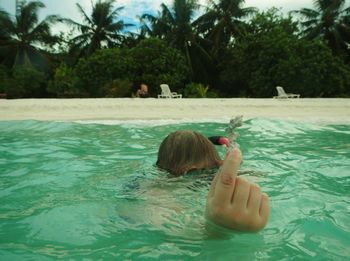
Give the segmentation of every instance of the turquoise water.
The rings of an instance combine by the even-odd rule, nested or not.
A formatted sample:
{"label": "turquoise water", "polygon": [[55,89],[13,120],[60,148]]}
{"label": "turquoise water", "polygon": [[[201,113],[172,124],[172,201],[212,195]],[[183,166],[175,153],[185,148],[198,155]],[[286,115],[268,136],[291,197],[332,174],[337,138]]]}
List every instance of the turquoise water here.
{"label": "turquoise water", "polygon": [[[271,211],[269,223],[262,232],[251,234],[234,232],[208,224],[203,216],[207,191],[213,173],[196,173],[180,178],[173,178],[154,167],[159,143],[169,132],[179,129],[191,129],[199,131],[206,135],[223,135],[226,123],[187,123],[162,125],[157,122],[146,124],[127,123],[114,125],[27,121],[0,122],[0,260],[53,260],[57,259],[88,260],[301,260],[309,259],[322,260],[344,260],[350,258],[350,125],[324,125],[260,119],[251,119],[239,128],[240,136],[239,141],[244,157],[242,175],[258,183],[270,195]],[[224,153],[223,148],[218,148],[220,155]]]}

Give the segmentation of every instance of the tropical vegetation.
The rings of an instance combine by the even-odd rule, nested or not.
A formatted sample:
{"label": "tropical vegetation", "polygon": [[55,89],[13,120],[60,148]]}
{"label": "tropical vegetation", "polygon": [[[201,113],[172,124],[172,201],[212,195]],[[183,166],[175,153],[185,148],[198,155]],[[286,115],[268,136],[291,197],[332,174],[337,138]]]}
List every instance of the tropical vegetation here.
{"label": "tropical vegetation", "polygon": [[311,39],[321,38],[328,45],[335,54],[345,54],[349,52],[350,32],[350,6],[345,8],[345,0],[314,0],[315,9],[303,8],[297,12],[303,19],[301,23],[303,30],[302,32],[306,38]]}
{"label": "tropical vegetation", "polygon": [[91,16],[89,16],[80,4],[76,2],[77,9],[83,19],[84,23],[80,23],[68,18],[63,18],[59,20],[71,26],[75,27],[79,31],[78,35],[70,39],[70,53],[77,54],[77,57],[88,56],[95,52],[97,50],[103,47],[112,48],[121,44],[123,40],[124,36],[121,32],[127,27],[132,26],[132,24],[125,24],[122,20],[118,20],[119,13],[124,7],[113,8],[115,0],[109,0],[101,1],[99,0],[93,4]]}
{"label": "tropical vegetation", "polygon": [[58,41],[58,37],[51,34],[50,30],[50,26],[57,21],[58,17],[54,15],[47,16],[44,20],[39,21],[38,10],[45,7],[43,3],[38,1],[34,1],[22,6],[19,13],[15,17],[11,17],[8,13],[0,9],[0,54],[1,62],[10,68],[13,68],[19,66],[32,66],[38,69],[45,69],[49,64],[50,54],[45,51],[43,47],[53,45]]}
{"label": "tropical vegetation", "polygon": [[[287,15],[275,8],[262,12],[256,8],[244,6],[244,0],[208,0],[205,8],[201,7],[197,0],[173,0],[171,5],[161,4],[157,13],[147,13],[139,14],[139,25],[124,22],[121,12],[124,6],[117,6],[117,0],[92,0],[90,13],[77,2],[76,7],[82,19],[82,23],[67,17],[62,17],[52,14],[39,21],[39,11],[46,7],[39,1],[24,1],[14,16],[0,7],[0,98],[5,92],[8,98],[54,97],[131,97],[140,83],[147,83],[152,97],[156,97],[161,83],[169,84],[172,90],[180,92],[186,97],[272,97],[275,93],[275,86],[280,85],[290,92],[300,93],[304,97],[350,97],[350,9],[345,0],[314,0],[314,7],[295,10]],[[51,28],[58,24],[67,26],[71,29],[69,33],[52,34]]]}

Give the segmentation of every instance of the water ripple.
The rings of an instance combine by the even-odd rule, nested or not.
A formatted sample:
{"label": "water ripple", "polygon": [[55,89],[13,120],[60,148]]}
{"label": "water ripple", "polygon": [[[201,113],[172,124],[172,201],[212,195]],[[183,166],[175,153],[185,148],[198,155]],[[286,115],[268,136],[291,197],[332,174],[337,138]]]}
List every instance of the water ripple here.
{"label": "water ripple", "polygon": [[[244,157],[240,175],[259,184],[270,196],[271,212],[268,226],[261,232],[252,234],[240,233],[220,228],[207,222],[204,217],[205,201],[209,185],[215,172],[194,172],[179,178],[174,178],[154,166],[160,141],[170,132],[180,129],[191,129],[199,131],[208,136],[224,134],[225,123],[196,123],[137,125],[133,124],[111,125],[29,121],[0,122],[0,256],[6,260],[27,259],[109,259],[125,260],[144,259],[185,260],[303,260],[307,259],[338,260],[349,258],[350,232],[349,206],[350,176],[350,127],[346,125],[321,125],[262,119],[252,119],[244,123],[238,138]],[[223,155],[225,151],[218,147],[219,154]]]}

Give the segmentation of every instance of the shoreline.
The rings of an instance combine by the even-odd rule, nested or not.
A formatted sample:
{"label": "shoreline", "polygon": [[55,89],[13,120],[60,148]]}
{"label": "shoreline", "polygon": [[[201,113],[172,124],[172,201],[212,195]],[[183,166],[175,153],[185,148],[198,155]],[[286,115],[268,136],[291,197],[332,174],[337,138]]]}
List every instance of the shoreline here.
{"label": "shoreline", "polygon": [[176,121],[224,121],[238,115],[243,115],[244,119],[261,118],[332,123],[350,123],[350,98],[306,98],[282,100],[274,99],[229,98],[225,99],[221,98],[214,99],[204,98],[191,99],[187,98],[179,99],[163,99],[149,98],[145,99],[135,98],[102,98],[90,99],[24,99],[4,100],[0,99],[0,120],[31,120],[56,121],[116,122],[123,121],[150,121],[165,120]]}

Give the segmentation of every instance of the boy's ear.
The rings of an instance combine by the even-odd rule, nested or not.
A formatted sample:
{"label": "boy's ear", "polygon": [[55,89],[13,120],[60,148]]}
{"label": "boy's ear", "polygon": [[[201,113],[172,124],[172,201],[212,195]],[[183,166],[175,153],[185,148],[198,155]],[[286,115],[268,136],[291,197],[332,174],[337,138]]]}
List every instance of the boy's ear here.
{"label": "boy's ear", "polygon": [[199,167],[196,165],[192,165],[190,166],[186,166],[181,169],[181,172],[184,173],[189,172],[189,171],[197,169]]}

